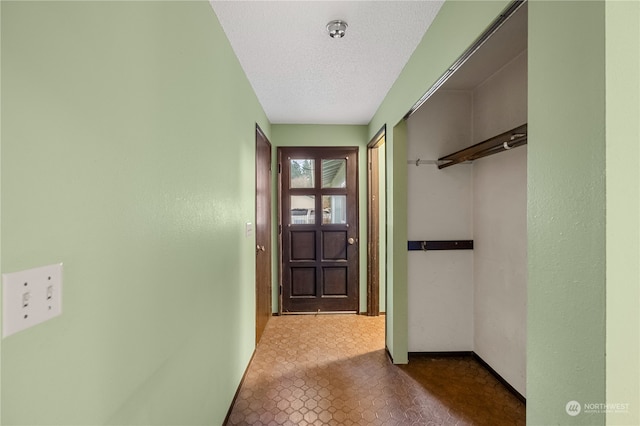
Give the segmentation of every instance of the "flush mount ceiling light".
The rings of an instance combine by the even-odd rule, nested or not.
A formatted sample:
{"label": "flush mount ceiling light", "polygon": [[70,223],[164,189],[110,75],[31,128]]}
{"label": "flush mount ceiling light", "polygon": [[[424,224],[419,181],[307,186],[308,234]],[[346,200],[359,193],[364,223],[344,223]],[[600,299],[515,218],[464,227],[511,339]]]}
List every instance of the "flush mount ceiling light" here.
{"label": "flush mount ceiling light", "polygon": [[347,26],[347,23],[341,20],[335,20],[327,23],[327,30],[331,38],[340,38],[344,37]]}

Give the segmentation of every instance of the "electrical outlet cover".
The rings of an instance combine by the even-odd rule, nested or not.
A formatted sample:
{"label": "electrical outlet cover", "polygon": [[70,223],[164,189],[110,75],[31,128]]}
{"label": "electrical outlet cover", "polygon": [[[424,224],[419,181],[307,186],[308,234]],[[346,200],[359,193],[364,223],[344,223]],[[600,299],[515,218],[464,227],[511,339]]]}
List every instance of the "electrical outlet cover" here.
{"label": "electrical outlet cover", "polygon": [[2,274],[3,290],[3,338],[53,318],[61,314],[62,308],[62,279],[63,265],[61,263],[31,269],[13,273]]}

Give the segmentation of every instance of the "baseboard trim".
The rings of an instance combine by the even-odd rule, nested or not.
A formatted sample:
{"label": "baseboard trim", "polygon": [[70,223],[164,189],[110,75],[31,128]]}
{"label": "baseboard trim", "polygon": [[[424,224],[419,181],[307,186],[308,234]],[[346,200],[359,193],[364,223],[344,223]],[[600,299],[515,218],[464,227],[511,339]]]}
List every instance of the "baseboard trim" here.
{"label": "baseboard trim", "polygon": [[498,373],[485,361],[480,357],[477,353],[473,352],[473,357],[484,367],[515,396],[522,402],[526,405],[526,398],[512,386]]}
{"label": "baseboard trim", "polygon": [[438,358],[453,357],[466,357],[473,356],[473,351],[439,351],[435,352],[409,352],[409,357],[414,356],[422,356]]}
{"label": "baseboard trim", "polygon": [[414,356],[421,356],[441,358],[450,357],[472,357],[486,369],[490,373],[511,393],[519,400],[526,405],[526,398],[511,385],[485,361],[476,353],[473,351],[445,351],[441,352],[409,352],[409,357]]}
{"label": "baseboard trim", "polygon": [[385,352],[390,362],[393,364],[393,358],[388,347],[388,346],[385,345]]}
{"label": "baseboard trim", "polygon": [[249,369],[256,353],[254,348],[254,351],[246,367],[240,382],[237,388],[228,410],[228,411],[222,424],[224,426],[228,425],[232,411],[232,410],[239,395],[239,393],[247,375]]}

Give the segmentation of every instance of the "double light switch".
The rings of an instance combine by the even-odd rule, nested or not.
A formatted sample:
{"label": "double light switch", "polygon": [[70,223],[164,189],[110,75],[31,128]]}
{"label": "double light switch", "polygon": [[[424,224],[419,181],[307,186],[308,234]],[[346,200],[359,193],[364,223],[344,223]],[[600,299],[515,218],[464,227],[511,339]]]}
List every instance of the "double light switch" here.
{"label": "double light switch", "polygon": [[63,264],[55,264],[12,273],[2,274],[3,292],[3,338],[53,318],[61,314],[62,306],[62,280]]}

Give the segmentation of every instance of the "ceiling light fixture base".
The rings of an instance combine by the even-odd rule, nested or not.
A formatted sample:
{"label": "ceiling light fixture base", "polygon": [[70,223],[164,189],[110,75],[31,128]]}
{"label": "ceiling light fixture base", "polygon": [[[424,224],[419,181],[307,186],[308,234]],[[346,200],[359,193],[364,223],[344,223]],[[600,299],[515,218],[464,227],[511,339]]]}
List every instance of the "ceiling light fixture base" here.
{"label": "ceiling light fixture base", "polygon": [[334,20],[329,22],[326,27],[330,37],[335,39],[344,37],[347,26],[347,23],[341,20]]}

